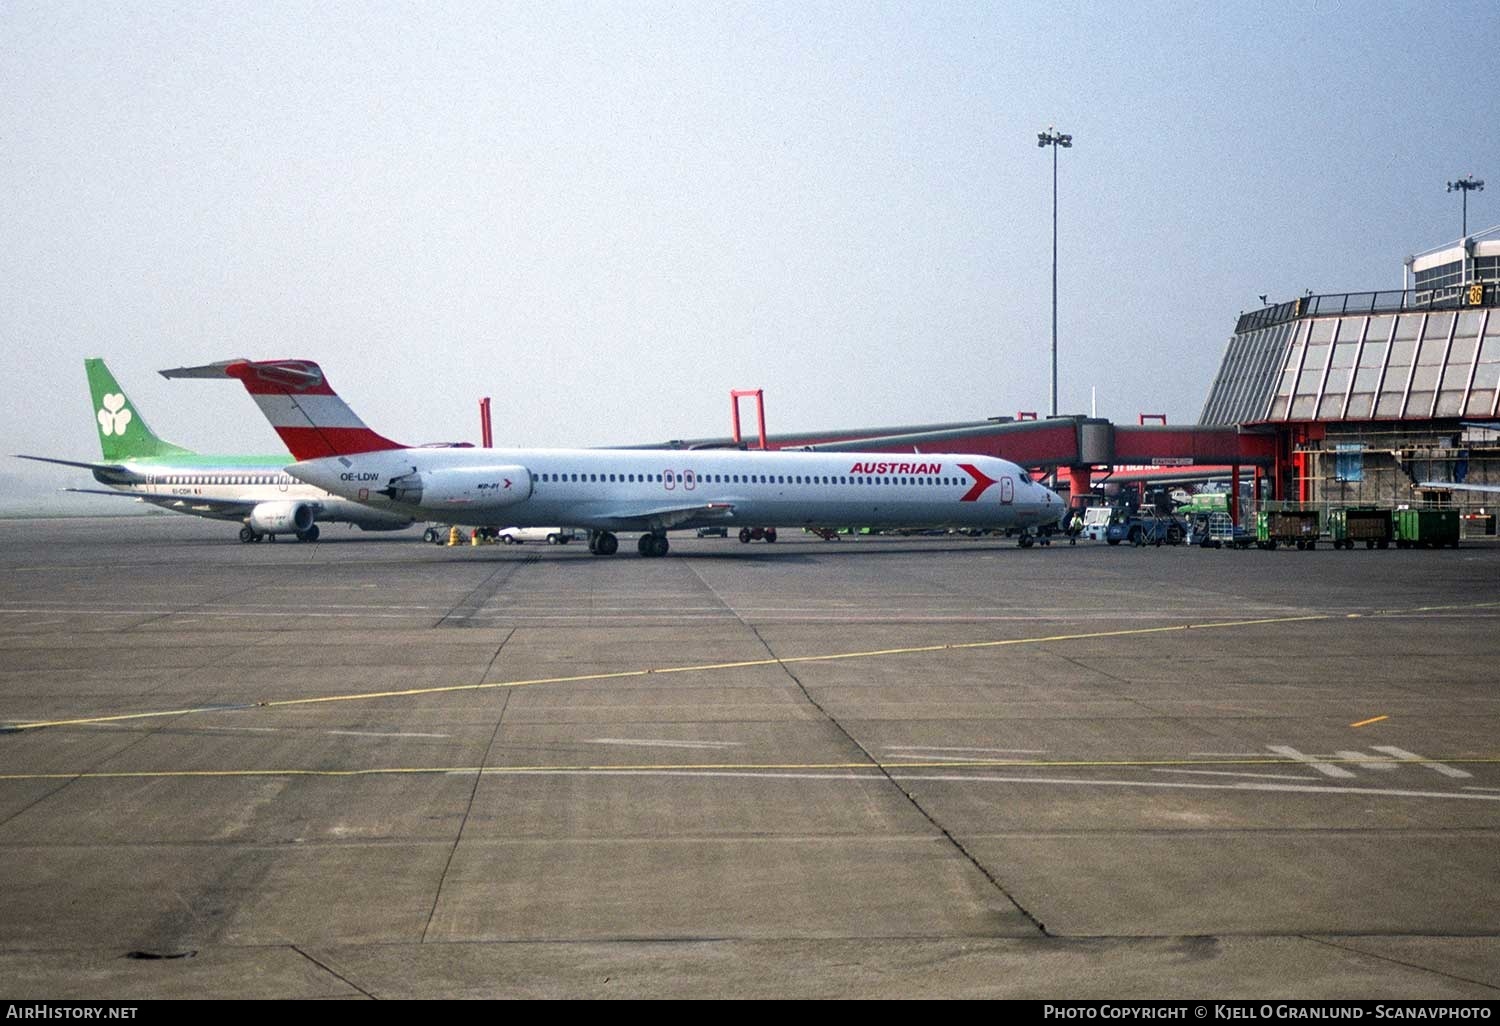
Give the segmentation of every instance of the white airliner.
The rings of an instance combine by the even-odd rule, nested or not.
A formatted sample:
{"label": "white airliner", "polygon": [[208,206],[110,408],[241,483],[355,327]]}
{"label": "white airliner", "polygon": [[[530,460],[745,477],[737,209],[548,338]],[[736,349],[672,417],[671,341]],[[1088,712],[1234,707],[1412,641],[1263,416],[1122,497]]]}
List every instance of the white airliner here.
{"label": "white airliner", "polygon": [[667,530],[715,525],[773,527],[970,527],[1022,529],[1021,545],[1030,545],[1030,528],[1058,522],[1065,508],[1060,498],[1013,463],[993,457],[955,454],[830,453],[791,451],[577,449],[442,449],[404,446],[372,431],[332,390],[317,363],[299,360],[254,362],[239,360],[160,372],[166,377],[229,377],[242,381],[298,462],[285,469],[296,478],[355,501],[397,514],[468,525],[575,526],[590,530],[589,551],[608,556],[618,551],[617,531],[642,531],[638,548],[643,557],[667,554]]}
{"label": "white airliner", "polygon": [[1422,481],[1417,486],[1424,489],[1436,489],[1491,493],[1500,493],[1500,483],[1494,484],[1475,484],[1444,481]]}
{"label": "white airliner", "polygon": [[263,537],[290,534],[305,542],[318,540],[318,521],[346,521],[366,530],[396,530],[410,526],[413,517],[399,512],[365,507],[289,476],[284,470],[287,455],[211,455],[195,453],[159,438],[148,426],[101,359],[84,360],[104,462],[94,463],[23,454],[21,458],[87,469],[112,491],[68,489],[80,493],[124,495],[177,512],[242,523],[239,535],[241,542],[259,542]]}

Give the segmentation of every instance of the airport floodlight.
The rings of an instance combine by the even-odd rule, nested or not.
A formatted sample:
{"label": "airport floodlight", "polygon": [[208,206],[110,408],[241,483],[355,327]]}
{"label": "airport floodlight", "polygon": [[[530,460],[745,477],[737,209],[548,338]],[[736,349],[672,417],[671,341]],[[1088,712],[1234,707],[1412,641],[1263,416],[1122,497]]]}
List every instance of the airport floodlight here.
{"label": "airport floodlight", "polygon": [[1057,305],[1057,232],[1058,214],[1057,191],[1058,171],[1057,152],[1059,148],[1071,148],[1073,138],[1071,134],[1055,132],[1053,126],[1038,134],[1038,148],[1053,147],[1053,227],[1052,294],[1051,404],[1050,416],[1056,417],[1058,412]]}
{"label": "airport floodlight", "polygon": [[1461,191],[1463,199],[1462,237],[1467,239],[1467,196],[1470,191],[1484,191],[1484,181],[1475,179],[1471,174],[1462,179],[1447,183],[1447,192]]}

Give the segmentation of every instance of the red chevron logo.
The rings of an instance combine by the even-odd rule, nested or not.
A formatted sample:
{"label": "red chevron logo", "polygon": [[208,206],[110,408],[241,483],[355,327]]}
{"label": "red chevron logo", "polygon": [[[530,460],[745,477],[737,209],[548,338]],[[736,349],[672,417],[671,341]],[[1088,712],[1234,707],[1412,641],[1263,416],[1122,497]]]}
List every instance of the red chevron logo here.
{"label": "red chevron logo", "polygon": [[972,477],[976,483],[958,500],[964,502],[974,502],[992,485],[997,484],[996,480],[989,477],[973,465],[959,464],[958,466]]}

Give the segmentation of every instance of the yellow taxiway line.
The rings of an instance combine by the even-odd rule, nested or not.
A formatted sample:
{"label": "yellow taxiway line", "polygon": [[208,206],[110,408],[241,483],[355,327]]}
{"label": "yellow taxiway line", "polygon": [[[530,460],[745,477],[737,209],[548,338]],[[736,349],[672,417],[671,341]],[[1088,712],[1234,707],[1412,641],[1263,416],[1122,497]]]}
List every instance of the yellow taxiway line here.
{"label": "yellow taxiway line", "polygon": [[1500,606],[1495,602],[1459,606],[1426,606],[1404,611],[1384,610],[1369,614],[1315,614],[1220,621],[982,641],[949,643],[812,655],[780,657],[506,681],[365,692],[188,707],[132,713],[0,724],[0,732],[13,732],[55,727],[106,724],[146,719],[259,708],[264,709],[464,692],[632,679],[656,675],[692,673],[877,658],[917,654],[1147,636],[1193,631],[1326,621],[1334,619]]}

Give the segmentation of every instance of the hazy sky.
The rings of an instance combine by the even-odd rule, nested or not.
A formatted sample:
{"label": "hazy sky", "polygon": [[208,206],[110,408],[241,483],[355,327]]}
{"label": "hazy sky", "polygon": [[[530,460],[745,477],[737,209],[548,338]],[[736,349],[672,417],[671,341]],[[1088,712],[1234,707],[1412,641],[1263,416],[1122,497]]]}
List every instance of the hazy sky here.
{"label": "hazy sky", "polygon": [[[1500,224],[1500,4],[1486,2],[1326,4],[806,3],[5,3],[0,7],[0,344],[8,379],[0,420],[2,451],[99,458],[81,360],[103,355],[159,434],[202,451],[276,451],[281,447],[236,383],[161,380],[156,369],[235,356],[314,358],[371,426],[404,442],[478,439],[477,398],[492,394],[497,444],[590,445],[728,433],[729,388],[764,387],[771,430],[946,420],[1048,409],[1052,157],[1035,139],[1050,123],[1076,137],[1060,157],[1060,407],[1085,413],[1096,385],[1101,415],[1131,421],[1142,410],[1195,421],[1238,311],[1297,294],[1400,287],[1403,257],[1459,236],[1461,204],[1444,183],[1472,172],[1492,187],[1470,197],[1470,229]],[[4,459],[0,490],[87,482],[85,474]]]}

